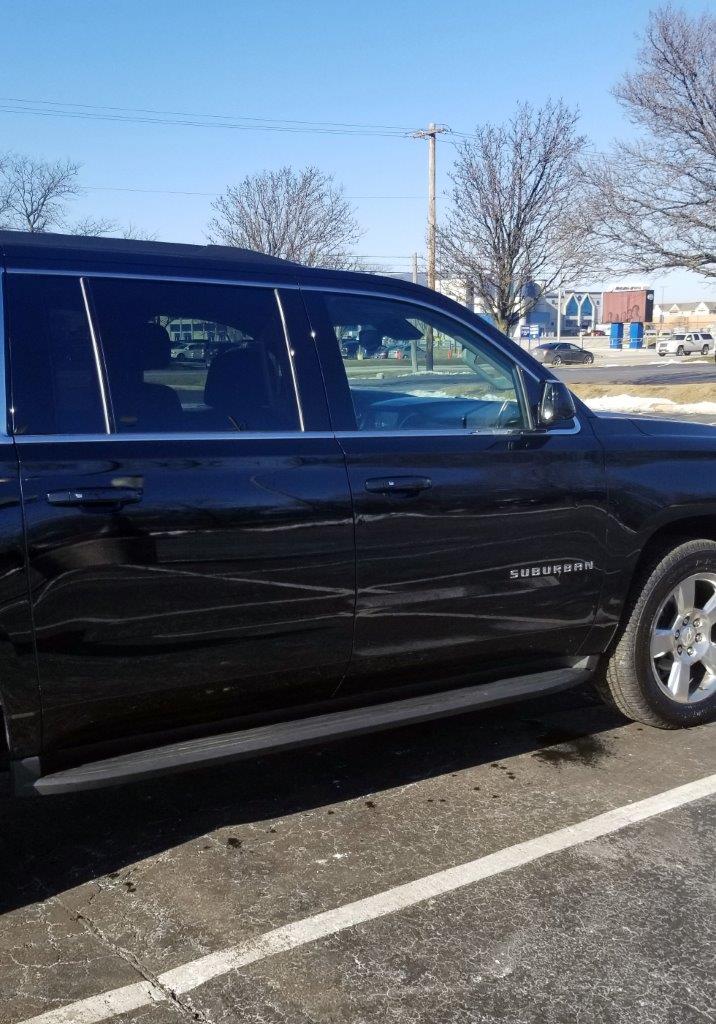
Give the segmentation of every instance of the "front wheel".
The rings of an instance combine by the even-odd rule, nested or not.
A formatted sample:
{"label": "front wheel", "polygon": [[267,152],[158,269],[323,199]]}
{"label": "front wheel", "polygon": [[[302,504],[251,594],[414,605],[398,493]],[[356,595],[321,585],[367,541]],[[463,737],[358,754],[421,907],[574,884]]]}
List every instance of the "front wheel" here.
{"label": "front wheel", "polygon": [[552,366],[557,366],[561,365],[562,361],[561,357],[556,355],[552,361]]}
{"label": "front wheel", "polygon": [[704,356],[708,355],[710,350],[708,345],[704,345],[701,350],[701,354]]}
{"label": "front wheel", "polygon": [[584,361],[586,365],[592,365],[594,362],[594,356],[590,354],[585,357]]}
{"label": "front wheel", "polygon": [[685,354],[685,350],[683,345],[679,345],[676,351],[677,356],[682,356]]}
{"label": "front wheel", "polygon": [[628,617],[608,662],[605,675],[598,685],[628,718],[661,728],[675,728],[696,725],[710,720],[716,711],[716,542],[704,539],[685,542],[651,563],[635,582],[627,609]]}

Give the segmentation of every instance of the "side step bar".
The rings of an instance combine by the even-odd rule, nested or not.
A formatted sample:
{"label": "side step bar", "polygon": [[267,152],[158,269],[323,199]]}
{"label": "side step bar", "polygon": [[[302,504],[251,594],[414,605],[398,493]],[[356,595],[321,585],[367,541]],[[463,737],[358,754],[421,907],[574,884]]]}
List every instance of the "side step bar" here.
{"label": "side step bar", "polygon": [[313,744],[326,740],[353,736],[455,715],[475,709],[492,707],[567,689],[587,681],[592,674],[590,659],[585,659],[575,666],[521,676],[377,705],[373,705],[181,742],[98,761],[31,779],[26,776],[18,795],[50,795],[103,787],[188,769],[222,764],[231,761]]}

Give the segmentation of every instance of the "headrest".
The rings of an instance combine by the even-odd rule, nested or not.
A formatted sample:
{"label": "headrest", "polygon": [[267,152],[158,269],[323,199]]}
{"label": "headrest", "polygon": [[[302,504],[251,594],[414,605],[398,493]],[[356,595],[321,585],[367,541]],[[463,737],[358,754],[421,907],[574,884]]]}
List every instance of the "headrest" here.
{"label": "headrest", "polygon": [[164,368],[169,365],[171,358],[171,340],[165,328],[155,323],[147,323],[139,326],[134,333],[133,343],[138,354],[138,360],[143,370],[151,370]]}
{"label": "headrest", "polygon": [[261,353],[257,350],[250,348],[235,348],[217,355],[213,360],[208,370],[204,393],[204,401],[209,407],[235,412],[237,400],[244,401],[250,400],[255,405],[262,404],[268,401],[267,384]]}

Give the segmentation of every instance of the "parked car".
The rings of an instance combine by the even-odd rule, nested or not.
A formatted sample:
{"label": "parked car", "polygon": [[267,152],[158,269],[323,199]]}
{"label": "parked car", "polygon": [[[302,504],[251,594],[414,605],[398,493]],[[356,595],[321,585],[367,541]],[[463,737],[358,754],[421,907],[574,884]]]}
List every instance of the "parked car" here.
{"label": "parked car", "polygon": [[658,340],[656,347],[657,354],[662,357],[671,354],[679,356],[697,353],[707,355],[714,351],[714,339],[712,334],[708,332],[677,332],[669,336]]}
{"label": "parked car", "polygon": [[207,356],[207,347],[204,343],[196,342],[182,342],[172,346],[170,353],[171,359],[180,362],[202,362],[206,360]]}
{"label": "parked car", "polygon": [[594,356],[592,352],[575,344],[562,342],[546,342],[536,347],[532,352],[533,356],[540,362],[554,366],[558,366],[562,364],[593,364]]}
{"label": "parked car", "polygon": [[[705,424],[594,414],[565,385],[484,319],[437,292],[391,278],[315,269],[240,250],[115,239],[1,232],[0,389],[0,660],[1,761],[17,794],[56,794],[143,778],[558,692],[589,681],[629,718],[664,728],[704,723],[716,712],[716,428]],[[356,322],[393,339],[440,337],[459,356],[435,378],[396,374],[368,379],[341,351],[337,339]],[[223,343],[190,378],[175,362],[165,324],[178,319],[211,322]]]}

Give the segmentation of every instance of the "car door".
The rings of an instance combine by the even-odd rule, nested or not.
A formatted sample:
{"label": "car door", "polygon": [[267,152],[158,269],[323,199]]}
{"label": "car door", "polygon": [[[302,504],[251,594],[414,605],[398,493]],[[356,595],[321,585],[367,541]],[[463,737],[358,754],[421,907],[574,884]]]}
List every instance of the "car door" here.
{"label": "car door", "polygon": [[[78,759],[89,746],[144,747],[171,734],[223,730],[229,722],[298,708],[327,699],[340,683],[348,662],[352,635],[355,573],[352,510],[343,455],[328,427],[327,411],[317,358],[297,292],[233,284],[10,273],[8,287],[15,437],[20,465],[47,758]],[[171,360],[171,334],[179,321],[212,338],[215,353],[208,366]]]}
{"label": "car door", "polygon": [[[334,426],[346,456],[355,510],[358,576],[354,654],[342,693],[382,690],[424,682],[435,685],[462,675],[506,674],[511,664],[538,666],[579,651],[595,618],[605,565],[606,494],[602,451],[587,422],[573,421],[549,432],[532,429],[532,408],[538,399],[538,373],[533,362],[519,364],[516,346],[506,351],[479,331],[467,313],[461,321],[437,308],[395,296],[306,290],[305,296],[328,386]],[[423,356],[417,375],[407,365],[341,361],[337,339],[346,323],[367,325],[393,340],[431,341],[435,356],[434,372],[426,372]]]}

